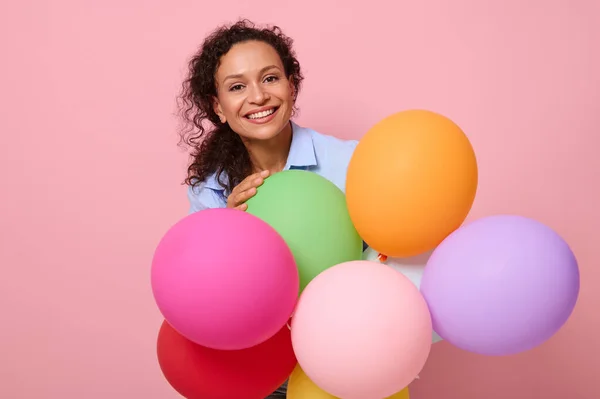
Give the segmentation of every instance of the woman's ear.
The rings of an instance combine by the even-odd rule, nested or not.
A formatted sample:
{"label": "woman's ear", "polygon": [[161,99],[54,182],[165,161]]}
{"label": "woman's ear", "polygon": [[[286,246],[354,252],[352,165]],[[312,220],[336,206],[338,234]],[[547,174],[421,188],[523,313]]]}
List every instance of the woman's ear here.
{"label": "woman's ear", "polygon": [[225,124],[226,122],[226,118],[224,114],[221,106],[220,103],[216,97],[213,97],[213,109],[220,119],[221,123]]}

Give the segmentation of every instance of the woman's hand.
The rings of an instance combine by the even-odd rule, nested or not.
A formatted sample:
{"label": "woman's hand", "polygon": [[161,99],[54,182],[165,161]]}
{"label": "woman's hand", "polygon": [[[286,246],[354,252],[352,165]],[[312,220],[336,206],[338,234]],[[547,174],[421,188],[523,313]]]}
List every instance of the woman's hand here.
{"label": "woman's hand", "polygon": [[267,170],[253,174],[244,179],[241,183],[237,185],[227,199],[227,208],[233,208],[245,211],[247,207],[246,201],[255,195],[259,186],[263,183],[265,178],[269,176],[270,172]]}

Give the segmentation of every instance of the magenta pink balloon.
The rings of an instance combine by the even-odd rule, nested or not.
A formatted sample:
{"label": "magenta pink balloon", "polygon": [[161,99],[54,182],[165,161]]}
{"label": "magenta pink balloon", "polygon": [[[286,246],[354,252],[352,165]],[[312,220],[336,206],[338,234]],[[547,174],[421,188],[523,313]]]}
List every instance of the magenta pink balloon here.
{"label": "magenta pink balloon", "polygon": [[383,264],[367,261],[351,261],[334,266],[321,273],[309,283],[301,295],[292,319],[292,342],[299,364],[310,379],[322,389],[334,396],[346,399],[362,399],[385,398],[403,389],[418,376],[428,358],[431,346],[432,323],[426,302],[414,284],[402,274]]}
{"label": "magenta pink balloon", "polygon": [[153,258],[151,273],[152,290],[157,304],[166,321],[183,336],[196,343],[213,349],[234,350],[249,348],[265,341],[276,334],[289,319],[297,301],[299,290],[299,275],[292,253],[283,239],[273,228],[258,218],[245,212],[231,209],[208,209],[189,215],[170,228],[158,245]]}

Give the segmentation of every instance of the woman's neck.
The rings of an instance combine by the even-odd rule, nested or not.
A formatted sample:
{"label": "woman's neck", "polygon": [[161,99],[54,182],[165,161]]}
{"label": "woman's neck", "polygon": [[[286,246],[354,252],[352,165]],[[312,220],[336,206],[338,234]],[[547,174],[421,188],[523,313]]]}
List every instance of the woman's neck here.
{"label": "woman's neck", "polygon": [[253,172],[259,172],[264,170],[268,170],[272,173],[279,172],[285,167],[291,146],[292,136],[292,130],[291,123],[288,123],[284,129],[275,137],[269,140],[265,140],[245,142],[247,148],[249,153],[253,168]]}

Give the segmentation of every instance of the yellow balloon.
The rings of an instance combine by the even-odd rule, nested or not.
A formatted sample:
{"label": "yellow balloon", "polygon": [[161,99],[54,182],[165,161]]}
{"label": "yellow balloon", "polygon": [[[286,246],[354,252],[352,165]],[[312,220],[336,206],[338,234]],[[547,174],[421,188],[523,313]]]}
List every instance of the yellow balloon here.
{"label": "yellow balloon", "polygon": [[[289,378],[286,398],[289,399],[340,399],[328,393],[319,388],[316,384],[311,381],[298,364],[293,371]],[[385,399],[409,399],[409,392],[408,387],[401,391]]]}

